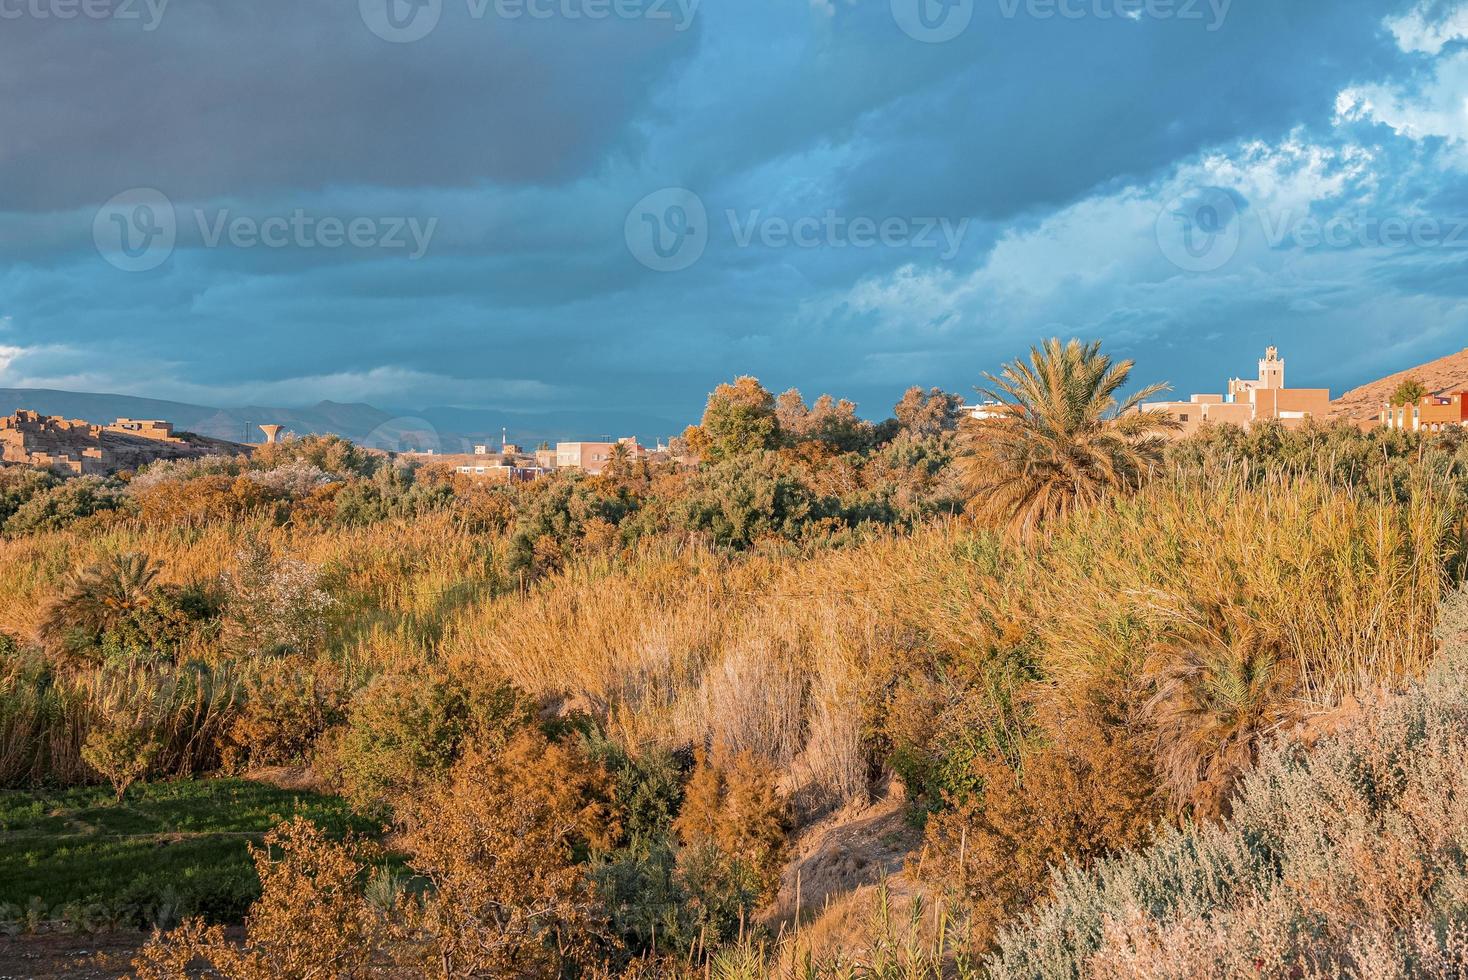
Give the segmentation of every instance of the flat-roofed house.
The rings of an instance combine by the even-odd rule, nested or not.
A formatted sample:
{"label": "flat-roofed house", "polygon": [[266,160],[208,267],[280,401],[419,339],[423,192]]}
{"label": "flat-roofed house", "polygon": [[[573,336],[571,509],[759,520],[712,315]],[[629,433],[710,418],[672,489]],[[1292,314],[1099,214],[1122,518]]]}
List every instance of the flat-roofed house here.
{"label": "flat-roofed house", "polygon": [[1230,379],[1226,394],[1198,394],[1185,401],[1166,401],[1150,402],[1141,406],[1146,410],[1164,412],[1180,423],[1179,435],[1189,435],[1207,424],[1232,424],[1247,428],[1259,421],[1275,420],[1289,427],[1302,426],[1309,418],[1325,418],[1331,410],[1330,389],[1293,389],[1285,386],[1285,362],[1276,347],[1270,346],[1260,361],[1258,379]]}
{"label": "flat-roofed house", "polygon": [[1439,432],[1446,428],[1468,425],[1468,391],[1454,391],[1425,395],[1416,402],[1402,405],[1383,404],[1380,420],[1383,426],[1411,431]]}

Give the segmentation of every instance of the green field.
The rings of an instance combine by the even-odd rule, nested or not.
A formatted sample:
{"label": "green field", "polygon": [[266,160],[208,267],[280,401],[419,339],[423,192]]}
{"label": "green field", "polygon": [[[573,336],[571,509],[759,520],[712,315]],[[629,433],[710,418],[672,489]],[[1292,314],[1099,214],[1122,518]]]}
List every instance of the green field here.
{"label": "green field", "polygon": [[0,931],[35,927],[46,921],[84,929],[147,927],[198,914],[217,922],[238,922],[259,891],[247,846],[280,821],[300,813],[335,834],[375,832],[376,827],[353,816],[343,800],[236,779],[215,779],[134,786],[124,803],[117,805],[107,787],[88,787],[53,792],[0,791]]}

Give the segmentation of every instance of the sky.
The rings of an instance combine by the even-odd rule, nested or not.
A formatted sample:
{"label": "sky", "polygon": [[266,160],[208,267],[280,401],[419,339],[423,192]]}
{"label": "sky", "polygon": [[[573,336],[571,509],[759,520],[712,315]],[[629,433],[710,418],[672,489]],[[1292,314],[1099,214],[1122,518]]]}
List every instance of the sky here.
{"label": "sky", "polygon": [[1468,4],[1330,0],[0,0],[0,385],[125,393],[217,405],[361,401],[395,409],[431,406],[583,412],[634,411],[691,421],[715,383],[751,373],[771,388],[848,396],[877,419],[913,384],[964,392],[1044,336],[1099,338],[1110,353],[1137,360],[1136,381],[1170,381],[1180,393],[1218,391],[1275,343],[1288,359],[1291,384],[1343,389],[1468,345]]}

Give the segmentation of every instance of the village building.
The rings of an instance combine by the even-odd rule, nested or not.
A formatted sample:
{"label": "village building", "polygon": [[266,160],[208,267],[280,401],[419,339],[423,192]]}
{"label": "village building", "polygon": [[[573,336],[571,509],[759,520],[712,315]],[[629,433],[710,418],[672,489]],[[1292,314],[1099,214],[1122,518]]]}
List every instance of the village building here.
{"label": "village building", "polygon": [[1195,394],[1187,401],[1161,401],[1144,403],[1143,410],[1165,413],[1180,424],[1179,435],[1193,434],[1205,424],[1232,424],[1247,428],[1258,422],[1275,421],[1292,428],[1302,426],[1311,418],[1322,419],[1330,415],[1332,408],[1329,389],[1286,387],[1285,360],[1272,345],[1259,362],[1258,377],[1254,379],[1230,379],[1226,394]]}
{"label": "village building", "polygon": [[1400,405],[1384,404],[1379,418],[1382,426],[1409,431],[1439,432],[1450,427],[1461,427],[1468,423],[1468,391],[1454,391],[1422,396],[1417,402]]}

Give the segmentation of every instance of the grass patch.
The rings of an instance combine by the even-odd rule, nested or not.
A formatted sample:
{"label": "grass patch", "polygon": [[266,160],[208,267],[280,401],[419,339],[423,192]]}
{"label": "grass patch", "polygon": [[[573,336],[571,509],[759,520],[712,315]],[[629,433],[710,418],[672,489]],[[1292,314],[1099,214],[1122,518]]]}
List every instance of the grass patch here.
{"label": "grass patch", "polygon": [[40,928],[49,923],[87,930],[166,925],[191,914],[226,923],[239,921],[260,890],[247,847],[279,821],[301,814],[337,836],[349,833],[370,834],[380,829],[353,815],[341,799],[235,779],[162,782],[133,788],[124,804],[115,804],[107,787],[85,787],[53,792],[0,792],[0,929]]}

